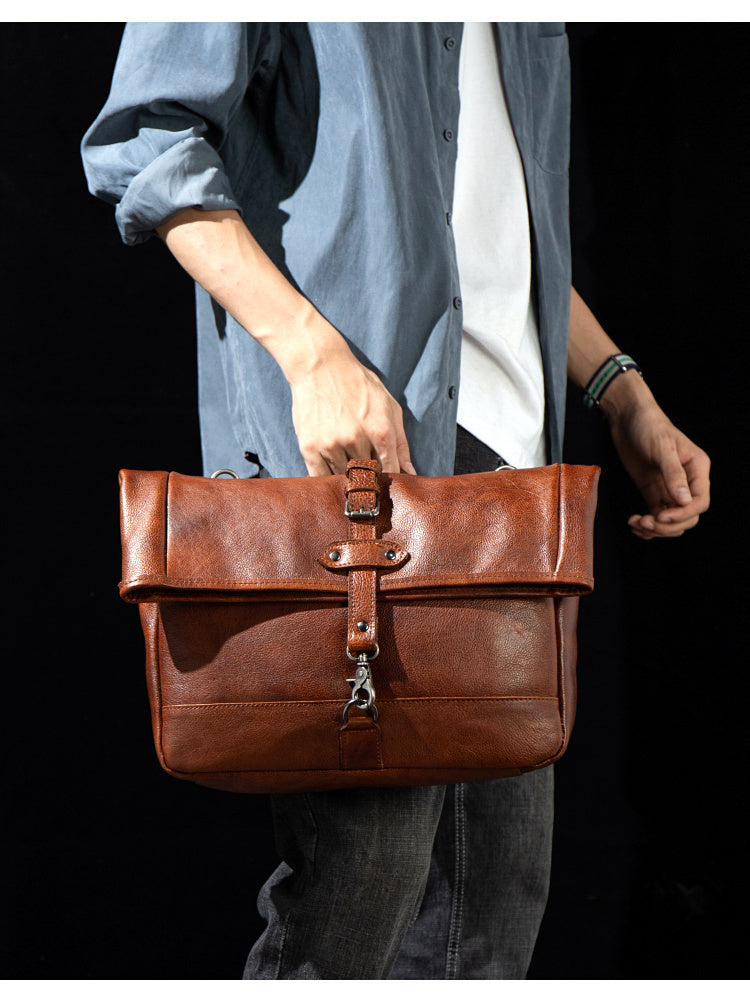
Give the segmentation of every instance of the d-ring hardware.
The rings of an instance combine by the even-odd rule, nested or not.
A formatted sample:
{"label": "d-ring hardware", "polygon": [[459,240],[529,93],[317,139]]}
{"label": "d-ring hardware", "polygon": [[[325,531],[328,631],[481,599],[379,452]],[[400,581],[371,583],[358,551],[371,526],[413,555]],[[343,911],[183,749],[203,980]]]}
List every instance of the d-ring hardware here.
{"label": "d-ring hardware", "polygon": [[223,469],[223,468],[216,471],[211,475],[211,479],[215,479],[219,478],[223,476],[227,476],[234,479],[240,479],[239,475],[234,471],[230,469]]}

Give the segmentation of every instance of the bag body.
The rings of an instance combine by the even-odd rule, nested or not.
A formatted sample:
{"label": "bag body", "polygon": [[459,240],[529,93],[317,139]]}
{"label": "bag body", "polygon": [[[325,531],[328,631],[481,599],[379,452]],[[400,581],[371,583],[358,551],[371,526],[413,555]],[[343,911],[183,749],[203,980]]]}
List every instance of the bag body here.
{"label": "bag body", "polygon": [[122,598],[139,604],[147,655],[147,677],[156,749],[161,765],[172,775],[217,788],[243,792],[290,792],[362,786],[419,785],[496,778],[548,765],[564,753],[574,721],[576,698],[576,627],[579,597],[593,587],[592,542],[598,468],[566,465],[436,478],[381,474],[375,462],[363,462],[342,477],[224,480],[148,471],[120,472],[123,555]]}

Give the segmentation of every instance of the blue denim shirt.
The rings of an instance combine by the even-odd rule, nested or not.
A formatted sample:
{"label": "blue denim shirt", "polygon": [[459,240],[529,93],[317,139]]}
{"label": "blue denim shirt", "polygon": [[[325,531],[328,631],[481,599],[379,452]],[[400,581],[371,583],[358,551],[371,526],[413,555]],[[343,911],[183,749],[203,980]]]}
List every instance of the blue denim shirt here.
{"label": "blue denim shirt", "polygon": [[[83,139],[82,154],[91,192],[116,206],[116,219],[125,243],[138,244],[153,234],[155,227],[184,208],[236,209],[277,266],[346,338],[357,356],[378,373],[403,408],[406,433],[416,471],[427,476],[452,473],[462,330],[461,296],[451,221],[459,107],[458,76],[462,23],[148,23],[126,26],[108,101]],[[567,40],[562,23],[506,23],[496,25],[505,95],[525,173],[532,231],[533,270],[546,389],[546,422],[551,460],[560,459],[563,427],[570,284],[568,217],[569,79]],[[206,473],[227,465],[248,476],[256,470],[245,454],[255,454],[275,477],[306,474],[291,420],[291,392],[276,362],[228,315],[197,286],[201,432]]]}

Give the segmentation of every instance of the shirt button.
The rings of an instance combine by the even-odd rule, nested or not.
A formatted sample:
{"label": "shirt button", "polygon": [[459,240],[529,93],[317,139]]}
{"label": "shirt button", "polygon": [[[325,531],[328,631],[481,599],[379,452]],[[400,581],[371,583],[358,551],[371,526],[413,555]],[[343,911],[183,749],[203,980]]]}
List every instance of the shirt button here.
{"label": "shirt button", "polygon": [[453,302],[453,305],[456,310],[460,310],[462,306],[462,299],[459,297],[455,297],[452,302]]}
{"label": "shirt button", "polygon": [[446,211],[446,221],[448,226],[450,226],[452,222],[452,212],[448,211],[447,213]]}
{"label": "shirt button", "polygon": [[444,41],[444,45],[446,49],[450,51],[454,49],[456,44],[455,38],[451,37],[447,37]]}
{"label": "shirt button", "polygon": [[455,385],[451,385],[448,390],[448,394],[450,399],[455,399],[455,398],[457,394],[457,389]]}
{"label": "shirt button", "polygon": [[449,142],[453,141],[455,134],[453,130],[449,129],[445,129],[443,132],[444,139]]}

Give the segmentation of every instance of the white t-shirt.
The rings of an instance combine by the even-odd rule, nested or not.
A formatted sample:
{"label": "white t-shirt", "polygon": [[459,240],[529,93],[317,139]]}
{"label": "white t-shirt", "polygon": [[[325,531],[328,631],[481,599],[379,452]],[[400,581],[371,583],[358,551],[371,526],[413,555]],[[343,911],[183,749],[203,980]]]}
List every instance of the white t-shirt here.
{"label": "white t-shirt", "polygon": [[531,244],[526,189],[522,164],[509,119],[501,82],[499,56],[491,23],[466,23],[464,28],[459,67],[460,108],[453,222],[463,306],[463,334],[458,423],[518,468],[547,464],[544,422],[545,405],[543,371],[534,306],[531,297]]}

